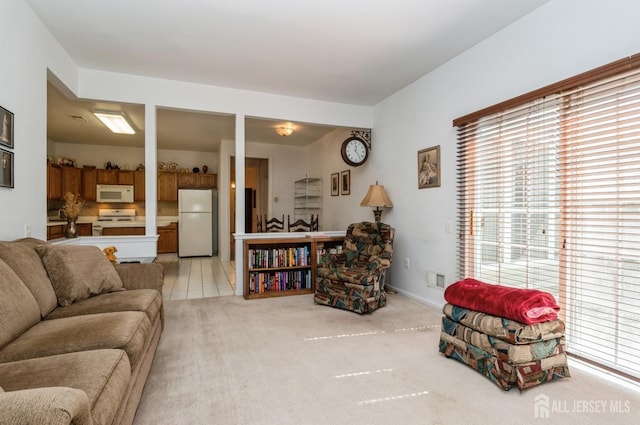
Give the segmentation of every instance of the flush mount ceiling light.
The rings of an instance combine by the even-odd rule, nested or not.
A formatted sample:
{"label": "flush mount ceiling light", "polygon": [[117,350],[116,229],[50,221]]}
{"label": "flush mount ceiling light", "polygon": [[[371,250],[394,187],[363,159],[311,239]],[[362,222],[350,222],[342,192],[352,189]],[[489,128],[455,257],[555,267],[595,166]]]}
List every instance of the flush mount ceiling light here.
{"label": "flush mount ceiling light", "polygon": [[122,112],[94,111],[94,115],[106,126],[114,133],[123,134],[135,134],[135,131],[130,124]]}
{"label": "flush mount ceiling light", "polygon": [[289,126],[281,126],[276,129],[276,133],[284,137],[290,136],[293,132],[293,128]]}

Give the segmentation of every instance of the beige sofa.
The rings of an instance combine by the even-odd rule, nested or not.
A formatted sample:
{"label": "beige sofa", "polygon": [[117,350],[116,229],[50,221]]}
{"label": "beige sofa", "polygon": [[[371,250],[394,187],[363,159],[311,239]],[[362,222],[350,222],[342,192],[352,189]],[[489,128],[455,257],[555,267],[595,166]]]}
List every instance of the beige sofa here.
{"label": "beige sofa", "polygon": [[36,239],[28,238],[10,242],[0,242],[0,424],[132,424],[159,340],[163,325],[162,286],[163,270],[160,264],[111,264],[97,247],[55,245]]}

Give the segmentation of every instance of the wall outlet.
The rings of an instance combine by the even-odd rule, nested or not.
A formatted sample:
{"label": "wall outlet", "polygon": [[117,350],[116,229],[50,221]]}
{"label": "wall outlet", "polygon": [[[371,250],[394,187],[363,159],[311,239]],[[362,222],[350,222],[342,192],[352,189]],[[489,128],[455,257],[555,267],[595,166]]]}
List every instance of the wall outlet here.
{"label": "wall outlet", "polygon": [[25,224],[24,229],[24,237],[30,237],[32,232],[31,225],[27,224]]}
{"label": "wall outlet", "polygon": [[408,258],[404,258],[404,267],[405,269],[409,269],[410,267],[410,259]]}

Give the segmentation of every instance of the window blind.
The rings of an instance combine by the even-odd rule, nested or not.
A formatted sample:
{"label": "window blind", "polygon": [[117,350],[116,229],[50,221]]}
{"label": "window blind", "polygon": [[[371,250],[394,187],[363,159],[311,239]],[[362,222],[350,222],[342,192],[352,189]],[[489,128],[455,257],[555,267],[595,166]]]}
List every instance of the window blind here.
{"label": "window blind", "polygon": [[561,318],[565,321],[568,352],[638,379],[640,374],[640,276],[640,72],[637,68],[572,87],[515,105],[487,115],[479,116],[458,126],[458,177],[459,274],[509,286],[541,289],[552,292],[561,306]]}

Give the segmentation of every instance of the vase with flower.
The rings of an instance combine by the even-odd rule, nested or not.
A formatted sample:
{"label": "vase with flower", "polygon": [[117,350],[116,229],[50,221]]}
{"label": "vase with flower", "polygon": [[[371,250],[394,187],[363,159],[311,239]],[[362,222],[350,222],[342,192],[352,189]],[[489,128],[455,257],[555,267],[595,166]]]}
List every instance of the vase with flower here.
{"label": "vase with flower", "polygon": [[62,210],[67,220],[67,224],[65,228],[64,235],[67,238],[74,238],[78,237],[77,220],[80,212],[84,204],[84,200],[80,199],[79,195],[74,194],[70,192],[67,192],[64,197],[64,205]]}

